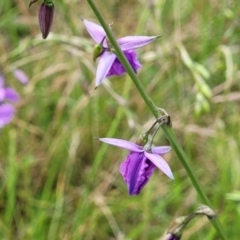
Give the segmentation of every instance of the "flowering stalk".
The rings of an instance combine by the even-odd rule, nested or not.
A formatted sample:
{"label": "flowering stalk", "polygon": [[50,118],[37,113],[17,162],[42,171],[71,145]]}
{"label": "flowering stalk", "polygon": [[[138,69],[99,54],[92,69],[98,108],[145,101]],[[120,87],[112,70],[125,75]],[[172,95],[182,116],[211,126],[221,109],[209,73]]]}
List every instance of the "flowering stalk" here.
{"label": "flowering stalk", "polygon": [[[112,47],[113,47],[118,58],[121,62],[138,90],[145,102],[149,109],[156,118],[158,117],[158,110],[153,103],[151,99],[146,92],[141,82],[138,78],[136,74],[130,65],[127,59],[118,45],[109,27],[105,22],[101,14],[95,4],[92,0],[86,0],[92,9],[99,21],[105,32]],[[185,169],[192,183],[203,203],[211,207],[210,201],[203,190],[195,174],[192,169],[187,156],[181,147],[176,138],[171,128],[166,126],[162,126],[163,130],[167,138],[178,157]],[[220,223],[217,218],[211,221],[211,222],[216,230],[223,240],[227,239],[223,231]]]}

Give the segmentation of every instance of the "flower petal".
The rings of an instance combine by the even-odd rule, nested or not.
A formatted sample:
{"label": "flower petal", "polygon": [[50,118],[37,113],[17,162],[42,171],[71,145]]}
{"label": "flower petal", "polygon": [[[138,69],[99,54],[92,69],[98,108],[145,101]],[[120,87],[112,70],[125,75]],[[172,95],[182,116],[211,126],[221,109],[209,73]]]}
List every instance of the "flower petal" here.
{"label": "flower petal", "polygon": [[131,152],[127,157],[125,161],[121,164],[120,168],[120,172],[122,175],[128,187],[129,193],[129,195],[135,195],[139,194],[142,188],[146,185],[153,173],[155,168],[155,165],[145,157],[143,153],[141,153]]}
{"label": "flower petal", "polygon": [[13,73],[15,77],[21,84],[26,85],[28,83],[29,79],[27,75],[21,70],[19,69],[15,69],[13,72]]}
{"label": "flower petal", "polygon": [[128,37],[124,37],[117,40],[119,41],[117,41],[123,51],[136,49],[146,45],[150,43],[157,38],[161,37],[159,36],[154,36],[150,37],[146,36],[126,36]]}
{"label": "flower petal", "polygon": [[[137,55],[135,51],[125,51],[124,53],[126,57],[131,65],[134,71],[137,73],[137,71],[140,67],[141,69],[141,64],[139,62],[137,58]],[[121,62],[120,62],[118,58],[116,58],[112,65],[112,66],[109,71],[107,75],[108,76],[117,75],[121,75],[126,72],[125,68],[124,67]]]}
{"label": "flower petal", "polygon": [[2,102],[5,98],[5,88],[1,88],[0,86],[0,102]]}
{"label": "flower petal", "polygon": [[136,74],[137,72],[137,70],[142,67],[142,66],[138,60],[136,52],[134,50],[132,51],[125,51],[124,53],[133,69],[135,72]]}
{"label": "flower petal", "polygon": [[149,153],[145,151],[144,153],[147,158],[157,167],[170,178],[173,179],[174,179],[173,174],[167,162],[160,156],[155,154]]}
{"label": "flower petal", "polygon": [[4,127],[4,126],[10,122],[11,122],[12,119],[14,115],[14,111],[15,111],[13,106],[9,104],[3,104],[1,105],[0,106],[0,128]]}
{"label": "flower petal", "polygon": [[153,154],[163,155],[167,153],[171,150],[171,147],[169,146],[161,146],[157,147],[152,147],[151,151],[152,151]]}
{"label": "flower petal", "polygon": [[13,102],[17,102],[19,101],[19,97],[18,93],[12,88],[9,87],[5,88],[5,97],[4,97],[5,99],[10,101]]}
{"label": "flower petal", "polygon": [[143,152],[143,151],[142,147],[132,142],[126,140],[113,138],[97,138],[101,141],[108,144],[112,145],[129,150],[135,152]]}
{"label": "flower petal", "polygon": [[116,58],[116,55],[110,52],[105,51],[100,57],[97,69],[96,76],[96,87],[99,86],[108,73],[110,69],[111,68],[113,63]]}
{"label": "flower petal", "polygon": [[[83,22],[86,28],[86,29],[91,36],[93,38],[95,42],[100,43],[101,43],[104,38],[106,38],[106,34],[103,28],[99,25],[90,21],[88,21],[84,19],[82,19]],[[108,47],[106,39],[104,40],[102,45],[106,48]]]}

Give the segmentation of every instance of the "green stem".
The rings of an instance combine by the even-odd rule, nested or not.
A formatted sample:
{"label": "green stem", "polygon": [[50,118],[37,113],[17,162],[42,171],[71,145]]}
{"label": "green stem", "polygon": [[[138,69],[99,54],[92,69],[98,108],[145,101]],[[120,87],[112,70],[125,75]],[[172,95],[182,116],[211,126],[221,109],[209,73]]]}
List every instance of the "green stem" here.
{"label": "green stem", "polygon": [[[158,110],[153,103],[151,99],[146,92],[144,87],[132,68],[124,54],[119,46],[107,24],[105,22],[101,14],[96,6],[92,0],[87,0],[87,1],[101,24],[105,31],[109,41],[114,49],[116,54],[118,58],[121,62],[132,80],[145,102],[152,114],[157,118],[159,113]],[[185,153],[178,142],[171,128],[167,127],[168,126],[163,126],[163,130],[165,134],[171,145],[178,157],[185,169],[188,175],[202,202],[212,208],[209,200],[202,188],[194,173],[187,157]],[[220,223],[217,218],[211,221],[214,227],[223,240],[227,239],[223,232],[222,227]]]}

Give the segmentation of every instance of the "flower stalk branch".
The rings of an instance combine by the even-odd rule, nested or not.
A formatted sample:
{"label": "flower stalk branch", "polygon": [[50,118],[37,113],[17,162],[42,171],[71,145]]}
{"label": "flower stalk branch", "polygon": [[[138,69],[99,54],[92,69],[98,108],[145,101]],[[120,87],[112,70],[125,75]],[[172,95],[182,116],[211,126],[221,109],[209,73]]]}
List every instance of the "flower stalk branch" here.
{"label": "flower stalk branch", "polygon": [[[111,45],[113,47],[118,58],[123,65],[139,92],[149,109],[151,111],[155,118],[158,118],[159,112],[158,108],[154,104],[149,96],[146,92],[144,87],[129,63],[127,59],[120,48],[112,33],[95,4],[92,0],[87,0],[88,4],[89,4],[104,30]],[[210,201],[205,193],[198,180],[189,162],[188,158],[178,142],[175,135],[170,127],[163,125],[162,128],[165,134],[173,149],[181,162],[187,173],[202,202],[207,205],[211,207]],[[222,226],[217,218],[210,221],[216,230],[223,240],[227,239],[222,229]]]}

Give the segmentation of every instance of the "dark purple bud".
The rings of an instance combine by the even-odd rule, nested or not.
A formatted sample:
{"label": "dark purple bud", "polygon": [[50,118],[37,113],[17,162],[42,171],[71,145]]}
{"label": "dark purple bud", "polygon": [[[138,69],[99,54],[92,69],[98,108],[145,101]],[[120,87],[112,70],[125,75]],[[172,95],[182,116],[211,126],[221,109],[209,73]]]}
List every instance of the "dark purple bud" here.
{"label": "dark purple bud", "polygon": [[181,236],[176,236],[175,234],[169,233],[168,233],[165,239],[166,240],[180,240]]}
{"label": "dark purple bud", "polygon": [[41,6],[39,12],[39,21],[40,31],[41,29],[43,39],[46,39],[48,35],[49,34],[53,19],[54,11],[54,4],[52,3],[43,2]]}

